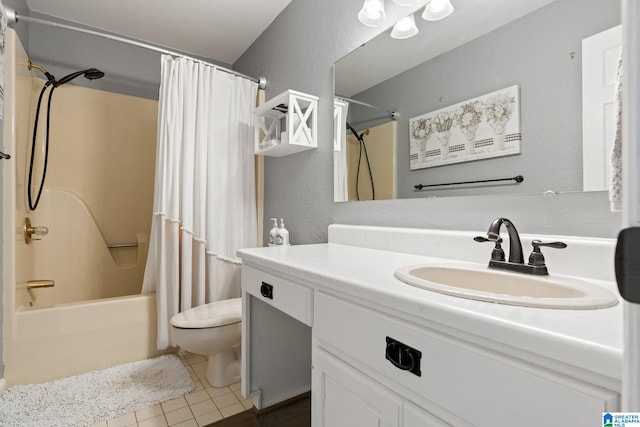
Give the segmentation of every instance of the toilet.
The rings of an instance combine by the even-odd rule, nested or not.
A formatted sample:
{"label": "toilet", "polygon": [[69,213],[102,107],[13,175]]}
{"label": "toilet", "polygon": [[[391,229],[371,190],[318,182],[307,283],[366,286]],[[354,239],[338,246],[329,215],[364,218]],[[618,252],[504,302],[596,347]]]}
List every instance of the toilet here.
{"label": "toilet", "polygon": [[170,319],[171,335],[174,343],[186,351],[207,356],[208,360],[206,379],[214,387],[223,387],[240,381],[240,350],[241,338],[242,298],[235,298],[215,302],[192,308],[177,314]]}

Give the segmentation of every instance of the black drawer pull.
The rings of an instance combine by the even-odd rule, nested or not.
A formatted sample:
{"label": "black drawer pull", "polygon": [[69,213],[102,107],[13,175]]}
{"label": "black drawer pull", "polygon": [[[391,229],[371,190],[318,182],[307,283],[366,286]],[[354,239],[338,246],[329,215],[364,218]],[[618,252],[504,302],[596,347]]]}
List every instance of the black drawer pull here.
{"label": "black drawer pull", "polygon": [[386,337],[386,347],[385,358],[390,361],[393,365],[399,369],[408,371],[418,376],[421,376],[420,364],[421,358],[421,352],[389,337]]}
{"label": "black drawer pull", "polygon": [[261,295],[266,298],[271,299],[273,299],[273,286],[265,282],[262,282],[260,289]]}

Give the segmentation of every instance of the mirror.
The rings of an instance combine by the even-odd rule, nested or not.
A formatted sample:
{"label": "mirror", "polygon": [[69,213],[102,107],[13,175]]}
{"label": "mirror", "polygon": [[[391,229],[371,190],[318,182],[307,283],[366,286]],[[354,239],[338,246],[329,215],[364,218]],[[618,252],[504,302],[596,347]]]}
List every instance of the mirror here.
{"label": "mirror", "polygon": [[[583,77],[583,40],[620,24],[620,5],[618,1],[584,0],[451,0],[456,11],[442,21],[423,21],[421,8],[414,13],[419,35],[403,40],[392,39],[388,29],[335,63],[335,94],[334,187],[335,201],[358,200],[354,187],[357,176],[359,200],[370,200],[372,196],[372,180],[377,199],[490,194],[561,192],[606,189],[606,182],[599,187],[586,185],[588,175],[605,173],[595,171],[608,163],[604,148],[596,149],[599,165],[582,161],[588,150],[583,148],[583,137],[596,133],[590,126],[599,119],[589,116],[583,121],[583,98],[589,99],[585,92],[595,92],[593,78]],[[416,140],[410,135],[410,119],[453,106],[514,86],[518,91],[520,152],[506,156],[461,161],[416,169],[410,167],[410,155],[416,155]],[[619,50],[607,48],[605,54],[613,63],[613,80]],[[509,178],[523,176],[523,183],[513,180],[479,183],[466,183],[471,181]],[[381,146],[392,149],[384,154],[376,154]],[[434,150],[433,141],[427,140],[427,150]],[[390,191],[377,190],[389,184],[394,188]],[[377,128],[392,123],[395,130]],[[601,101],[605,107],[611,109],[611,101]],[[419,184],[430,186],[419,190],[414,187]],[[611,128],[612,121],[599,125]],[[600,68],[611,70],[611,64]],[[354,131],[347,130],[347,121]],[[587,64],[588,70],[597,68]]]}

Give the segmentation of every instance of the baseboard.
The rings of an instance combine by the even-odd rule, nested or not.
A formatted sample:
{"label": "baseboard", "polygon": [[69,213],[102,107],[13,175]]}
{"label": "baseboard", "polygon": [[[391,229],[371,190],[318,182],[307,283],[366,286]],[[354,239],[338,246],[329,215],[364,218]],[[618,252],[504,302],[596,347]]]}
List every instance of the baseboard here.
{"label": "baseboard", "polygon": [[4,378],[0,378],[0,394],[1,394],[5,391],[7,387],[6,386],[6,380]]}

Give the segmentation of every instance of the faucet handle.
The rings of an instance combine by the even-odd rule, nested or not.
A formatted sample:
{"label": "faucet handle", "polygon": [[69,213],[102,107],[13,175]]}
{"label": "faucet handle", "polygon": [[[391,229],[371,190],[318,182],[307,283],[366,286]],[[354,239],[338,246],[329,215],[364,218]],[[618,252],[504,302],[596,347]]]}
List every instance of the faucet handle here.
{"label": "faucet handle", "polygon": [[539,247],[550,247],[554,248],[563,249],[567,247],[567,244],[563,242],[543,242],[539,240],[533,240],[532,243],[533,248],[534,246],[534,250],[539,250]]}
{"label": "faucet handle", "polygon": [[502,241],[504,240],[500,237],[496,238],[488,238],[481,236],[474,237],[474,241],[479,242],[492,242],[496,244],[492,252],[491,257],[491,261],[505,261],[505,255],[504,251],[501,246]]}
{"label": "faucet handle", "polygon": [[533,250],[529,258],[529,265],[536,266],[545,266],[545,260],[543,255],[539,247],[548,247],[560,249],[563,249],[567,247],[567,244],[563,242],[543,242],[539,240],[533,240],[532,242]]}

